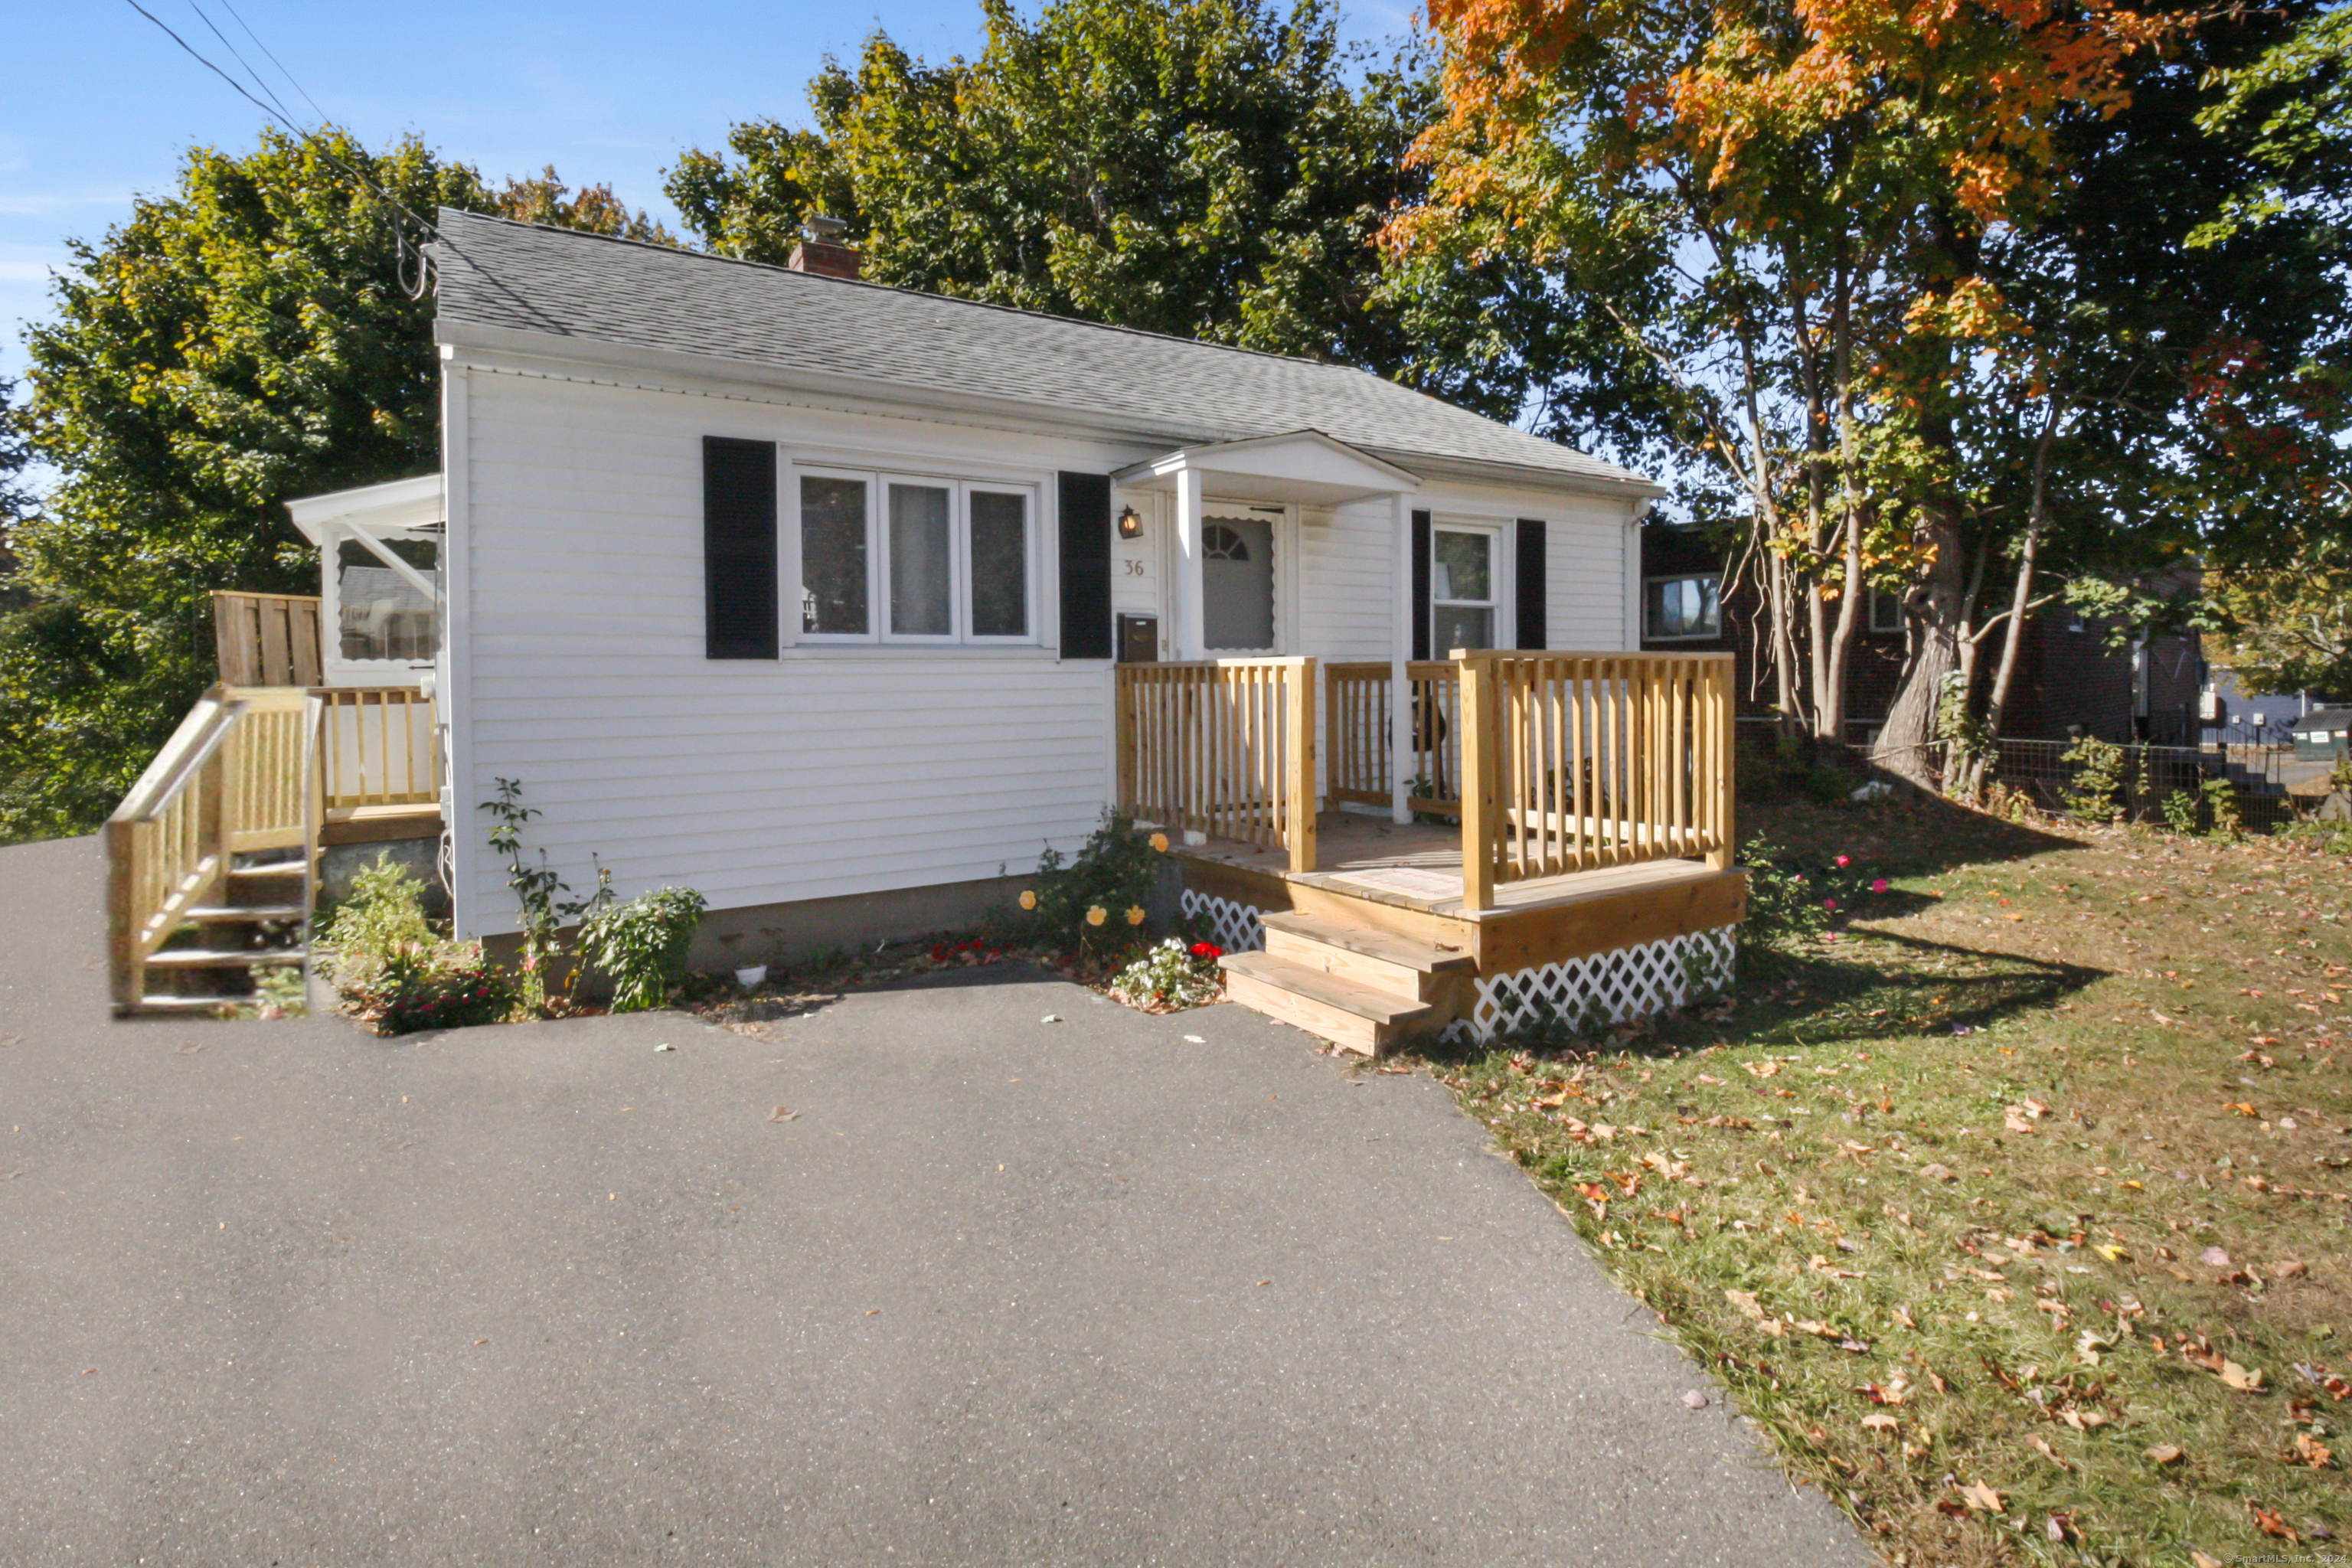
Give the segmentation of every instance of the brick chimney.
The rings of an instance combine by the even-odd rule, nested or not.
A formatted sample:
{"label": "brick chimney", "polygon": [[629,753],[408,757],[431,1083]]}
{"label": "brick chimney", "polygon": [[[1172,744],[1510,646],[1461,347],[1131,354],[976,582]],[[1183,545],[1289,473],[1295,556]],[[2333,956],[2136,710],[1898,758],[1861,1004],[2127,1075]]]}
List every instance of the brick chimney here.
{"label": "brick chimney", "polygon": [[838,239],[847,226],[842,219],[814,214],[803,222],[803,238],[790,257],[788,264],[793,270],[852,279],[860,278],[862,268],[862,251]]}

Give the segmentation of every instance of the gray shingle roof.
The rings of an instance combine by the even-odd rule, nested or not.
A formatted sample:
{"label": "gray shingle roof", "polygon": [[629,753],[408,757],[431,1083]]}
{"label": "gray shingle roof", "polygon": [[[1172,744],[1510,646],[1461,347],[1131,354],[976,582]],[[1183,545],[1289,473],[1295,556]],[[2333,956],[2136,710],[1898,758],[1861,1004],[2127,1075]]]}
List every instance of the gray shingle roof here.
{"label": "gray shingle roof", "polygon": [[739,363],[875,378],[914,389],[1010,399],[1174,444],[1280,435],[1309,427],[1412,468],[1416,458],[1493,464],[1607,485],[1647,484],[1630,472],[1357,370],[633,242],[442,209],[436,247],[437,321],[509,329],[602,343],[709,355]]}

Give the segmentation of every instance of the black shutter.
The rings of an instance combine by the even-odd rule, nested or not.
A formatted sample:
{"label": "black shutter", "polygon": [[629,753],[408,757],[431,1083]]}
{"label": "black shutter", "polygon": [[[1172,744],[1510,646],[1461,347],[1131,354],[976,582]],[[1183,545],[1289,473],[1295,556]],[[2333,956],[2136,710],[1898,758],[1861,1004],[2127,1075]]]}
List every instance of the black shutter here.
{"label": "black shutter", "polygon": [[1431,659],[1431,603],[1432,513],[1426,510],[1413,510],[1411,515],[1412,580],[1411,605],[1412,622],[1411,658],[1416,660]]}
{"label": "black shutter", "polygon": [[1517,647],[1521,649],[1542,649],[1547,647],[1547,577],[1546,523],[1540,520],[1517,520],[1516,553]]}
{"label": "black shutter", "polygon": [[703,444],[705,506],[706,656],[712,659],[775,658],[778,655],[777,508],[777,450],[772,443],[706,436]]}
{"label": "black shutter", "polygon": [[1059,560],[1061,611],[1059,652],[1064,658],[1111,658],[1113,655],[1110,481],[1108,476],[1064,472],[1058,476]]}

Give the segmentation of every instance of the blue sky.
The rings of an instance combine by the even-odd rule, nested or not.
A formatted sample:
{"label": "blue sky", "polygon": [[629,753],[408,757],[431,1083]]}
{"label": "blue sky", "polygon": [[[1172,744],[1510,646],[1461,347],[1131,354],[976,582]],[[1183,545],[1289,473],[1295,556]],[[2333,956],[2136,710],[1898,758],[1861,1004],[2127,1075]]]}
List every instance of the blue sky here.
{"label": "blue sky", "polygon": [[[327,113],[377,146],[411,129],[446,154],[473,163],[493,180],[553,164],[572,183],[610,182],[624,199],[673,220],[660,190],[662,170],[689,146],[719,147],[730,122],[764,116],[804,122],[803,86],[828,53],[850,58],[877,26],[924,58],[971,52],[978,41],[978,0],[888,0],[877,5],[751,5],[718,0],[624,5],[602,0],[400,1],[361,5],[336,0],[232,0],[235,11]],[[0,376],[23,371],[23,322],[47,314],[46,276],[65,261],[68,237],[97,237],[128,214],[133,194],[168,189],[182,152],[192,144],[239,149],[251,145],[262,116],[121,0],[17,0],[6,26],[17,68],[0,103]],[[143,0],[150,9],[211,58],[233,68],[195,5],[305,114],[309,110],[268,64],[220,0]],[[1392,0],[1354,0],[1346,27],[1358,37],[1403,32],[1411,6]]]}

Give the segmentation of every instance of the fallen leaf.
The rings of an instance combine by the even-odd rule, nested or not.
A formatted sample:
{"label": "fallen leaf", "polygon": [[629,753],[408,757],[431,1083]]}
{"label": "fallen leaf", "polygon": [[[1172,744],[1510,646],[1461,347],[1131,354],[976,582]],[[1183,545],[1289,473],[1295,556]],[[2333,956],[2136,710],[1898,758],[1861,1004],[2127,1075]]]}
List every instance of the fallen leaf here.
{"label": "fallen leaf", "polygon": [[2201,1551],[2191,1548],[2189,1555],[2193,1568],[2227,1568],[2221,1561]]}
{"label": "fallen leaf", "polygon": [[2169,1443],[2159,1443],[2146,1449],[2146,1457],[2152,1462],[2159,1466],[2168,1466],[2179,1460],[2183,1456],[2183,1451],[2179,1446]]}
{"label": "fallen leaf", "polygon": [[2004,1112],[2004,1125],[2007,1131],[2016,1133],[2029,1133],[2035,1131],[2035,1120],[2017,1107],[2011,1107]]}
{"label": "fallen leaf", "polygon": [[1969,1507],[1996,1515],[2003,1510],[2004,1500],[2001,1493],[1980,1482],[1973,1482],[1961,1489],[1961,1496]]}
{"label": "fallen leaf", "polygon": [[2248,1508],[2257,1528],[2264,1534],[2291,1542],[2300,1542],[2301,1536],[2291,1528],[2278,1513],[2249,1500]]}
{"label": "fallen leaf", "polygon": [[2200,1254],[2200,1261],[2209,1267],[2220,1268],[2230,1268],[2231,1261],[2230,1255],[2219,1246],[2206,1247]]}
{"label": "fallen leaf", "polygon": [[784,1123],[796,1120],[799,1113],[784,1106],[779,1105],[774,1107],[767,1120],[771,1123]]}
{"label": "fallen leaf", "polygon": [[1900,1426],[1896,1417],[1881,1412],[1869,1415],[1862,1418],[1861,1424],[1864,1428],[1892,1433]]}
{"label": "fallen leaf", "polygon": [[2297,1432],[2295,1438],[2294,1448],[2299,1460],[2314,1468],[2329,1468],[2333,1462],[2333,1453],[2308,1432]]}
{"label": "fallen leaf", "polygon": [[2072,1471],[2074,1467],[2055,1450],[2047,1441],[2038,1436],[2029,1437],[2030,1446],[2062,1470]]}
{"label": "fallen leaf", "polygon": [[2263,1373],[2258,1369],[2250,1371],[2233,1361],[2224,1359],[2219,1374],[2225,1384],[2234,1389],[2246,1392],[2259,1392],[2263,1384]]}
{"label": "fallen leaf", "polygon": [[1956,1172],[1938,1163],[1932,1163],[1921,1168],[1920,1173],[1931,1180],[1942,1183],[1956,1182],[1958,1176]]}
{"label": "fallen leaf", "polygon": [[485,1345],[490,1342],[486,1336],[472,1342],[476,1346]]}
{"label": "fallen leaf", "polygon": [[2282,1279],[2294,1278],[2308,1272],[2308,1264],[2299,1260],[2282,1260],[2272,1265],[2273,1278]]}

